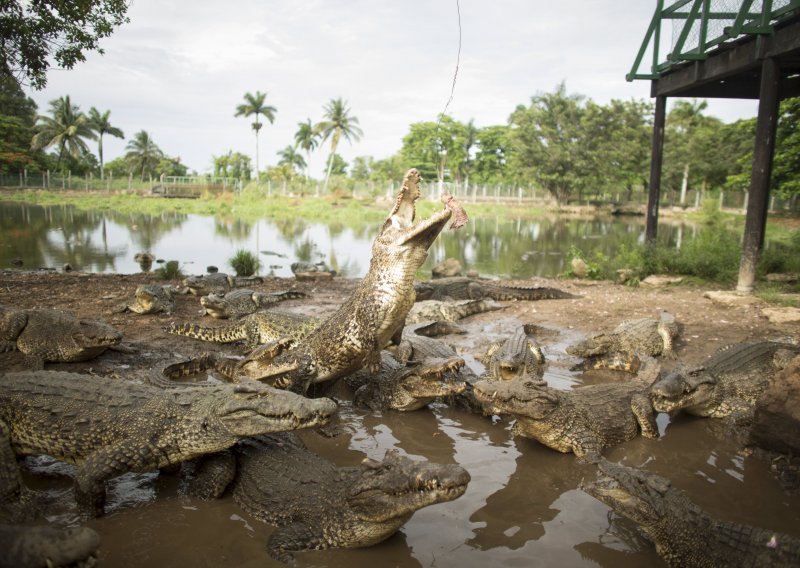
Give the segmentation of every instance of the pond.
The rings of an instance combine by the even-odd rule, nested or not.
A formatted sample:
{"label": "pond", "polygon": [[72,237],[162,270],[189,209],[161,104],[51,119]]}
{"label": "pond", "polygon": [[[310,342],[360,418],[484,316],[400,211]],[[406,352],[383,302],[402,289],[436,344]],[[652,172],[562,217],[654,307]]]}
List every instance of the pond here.
{"label": "pond", "polygon": [[[248,223],[238,219],[178,213],[163,213],[159,215],[133,214],[96,210],[80,210],[68,205],[45,206],[0,201],[0,267],[6,268],[14,264],[30,269],[45,267],[60,269],[68,263],[73,269],[88,272],[135,273],[142,270],[133,257],[137,252],[150,251],[159,259],[180,261],[183,273],[202,274],[208,265],[215,265],[222,271],[231,271],[228,261],[239,248],[257,253],[262,264],[260,275],[291,276],[290,264],[298,260],[325,263],[347,277],[361,277],[367,272],[371,246],[377,227],[372,224],[350,227],[317,223],[298,218],[291,221],[260,220],[256,223]],[[599,251],[610,257],[622,243],[642,242],[644,233],[644,217],[584,218],[547,216],[535,219],[478,218],[459,231],[445,231],[431,248],[430,257],[421,271],[428,273],[435,264],[448,257],[458,259],[468,269],[473,269],[484,275],[495,275],[508,278],[553,277],[565,271],[570,247],[574,245],[586,253]],[[658,239],[675,246],[697,234],[696,226],[677,224],[660,224]]]}

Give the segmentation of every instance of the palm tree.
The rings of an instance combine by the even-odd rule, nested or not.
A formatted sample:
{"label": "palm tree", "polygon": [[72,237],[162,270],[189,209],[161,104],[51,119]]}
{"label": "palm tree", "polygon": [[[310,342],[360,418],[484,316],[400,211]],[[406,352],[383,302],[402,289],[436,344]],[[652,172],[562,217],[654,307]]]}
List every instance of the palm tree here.
{"label": "palm tree", "polygon": [[[294,137],[297,146],[307,153],[306,154],[308,159],[307,164],[310,162],[310,154],[312,150],[316,149],[319,144],[320,133],[315,128],[310,119],[307,119],[307,121],[298,123],[298,129]],[[308,167],[306,164],[306,179],[308,179]]]}
{"label": "palm tree", "polygon": [[91,107],[88,116],[91,126],[98,136],[98,155],[100,164],[101,180],[104,176],[104,172],[103,168],[104,164],[103,153],[103,135],[107,134],[124,139],[124,134],[121,129],[111,125],[109,119],[110,109],[101,114],[95,107]]}
{"label": "palm tree", "polygon": [[256,136],[256,152],[255,157],[256,181],[258,181],[259,171],[259,150],[258,135],[262,125],[259,121],[259,115],[263,115],[271,124],[274,123],[275,107],[265,104],[267,93],[263,93],[256,91],[255,95],[248,93],[245,94],[245,103],[238,105],[234,117],[255,115],[255,122],[251,124]]}
{"label": "palm tree", "polygon": [[37,150],[56,146],[58,150],[57,168],[60,168],[62,160],[66,154],[77,160],[90,151],[84,138],[93,140],[96,138],[88,118],[80,110],[78,106],[72,104],[69,95],[50,101],[50,111],[53,117],[43,116],[38,117],[37,131],[32,140],[32,149]]}
{"label": "palm tree", "polygon": [[278,163],[280,165],[288,165],[293,169],[296,167],[301,170],[306,167],[306,163],[302,155],[297,152],[296,146],[288,145],[284,149],[279,151],[278,154],[281,158]]}
{"label": "palm tree", "polygon": [[147,171],[152,174],[163,157],[163,153],[154,142],[151,137],[145,130],[136,133],[131,141],[126,145],[126,158],[130,165],[132,171],[140,171],[142,181]]}
{"label": "palm tree", "polygon": [[323,142],[331,137],[331,151],[328,162],[328,166],[325,180],[323,188],[323,192],[327,190],[328,183],[333,163],[333,157],[335,153],[339,142],[342,136],[349,141],[353,140],[358,141],[363,132],[358,125],[358,118],[349,116],[349,111],[344,100],[340,98],[337,99],[332,99],[324,108],[324,120],[318,123],[314,129],[321,134]]}

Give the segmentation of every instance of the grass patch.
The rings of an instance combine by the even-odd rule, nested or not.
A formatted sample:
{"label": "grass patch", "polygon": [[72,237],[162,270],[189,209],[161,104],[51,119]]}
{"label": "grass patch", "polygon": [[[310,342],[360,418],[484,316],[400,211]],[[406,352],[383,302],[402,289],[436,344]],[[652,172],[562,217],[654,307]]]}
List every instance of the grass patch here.
{"label": "grass patch", "polygon": [[176,260],[171,260],[155,270],[154,273],[157,278],[163,280],[175,280],[184,278],[184,275],[181,270],[179,262]]}
{"label": "grass patch", "polygon": [[238,249],[233,256],[228,261],[229,265],[233,268],[237,276],[252,276],[259,270],[261,263],[259,259],[250,251],[243,249]]}

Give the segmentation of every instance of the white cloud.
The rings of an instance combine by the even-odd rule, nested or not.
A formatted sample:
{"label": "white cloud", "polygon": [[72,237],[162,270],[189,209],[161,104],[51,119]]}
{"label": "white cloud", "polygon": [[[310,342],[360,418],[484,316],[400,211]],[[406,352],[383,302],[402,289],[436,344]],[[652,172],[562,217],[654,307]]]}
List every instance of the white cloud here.
{"label": "white cloud", "polygon": [[[72,71],[51,71],[46,91],[30,93],[45,113],[48,101],[67,94],[85,110],[92,106],[111,111],[111,121],[130,137],[138,130],[147,130],[162,149],[200,172],[210,169],[213,156],[232,150],[254,154],[255,146],[249,120],[233,117],[246,92],[267,92],[267,103],[277,107],[275,123],[262,128],[260,164],[275,164],[277,151],[292,143],[298,121],[322,119],[323,106],[334,97],[345,98],[365,133],[360,143],[340,145],[340,152],[348,161],[359,154],[385,158],[398,150],[412,122],[435,119],[449,97],[458,47],[458,24],[455,1],[372,2],[365,0],[293,2],[243,0],[225,5],[210,0],[134,2],[129,13],[131,21],[102,42],[106,55],[92,54]],[[564,79],[569,93],[580,93],[602,104],[612,99],[649,98],[649,82],[625,82],[656,4],[634,0],[563,1],[558,3],[526,0],[460,0],[462,49],[454,98],[447,112],[459,121],[474,119],[478,126],[505,123],[517,104],[527,104],[533,94],[550,91]],[[710,101],[708,112],[726,120],[755,115],[756,105],[751,101]],[[107,160],[123,154],[126,142],[112,138],[103,142]],[[321,175],[328,147],[312,156],[312,172]]]}

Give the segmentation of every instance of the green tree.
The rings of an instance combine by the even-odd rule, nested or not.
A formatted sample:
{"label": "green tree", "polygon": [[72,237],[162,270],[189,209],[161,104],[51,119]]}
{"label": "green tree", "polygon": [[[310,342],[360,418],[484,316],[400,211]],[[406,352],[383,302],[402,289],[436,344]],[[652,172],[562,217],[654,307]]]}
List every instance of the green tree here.
{"label": "green tree", "polygon": [[511,149],[511,144],[509,136],[509,127],[501,125],[484,127],[478,131],[476,139],[477,151],[471,168],[473,177],[477,182],[497,184],[504,180],[507,174],[507,166]]}
{"label": "green tree", "polygon": [[519,178],[533,180],[553,195],[559,203],[566,202],[573,191],[582,189],[591,173],[585,155],[585,142],[581,124],[584,111],[584,97],[580,95],[567,95],[565,84],[561,83],[554,92],[533,96],[529,108],[520,104],[510,117],[511,135],[514,146],[511,163],[513,171]]}
{"label": "green tree", "polygon": [[259,178],[259,132],[263,125],[259,121],[259,116],[263,115],[266,120],[268,120],[273,125],[276,111],[276,107],[264,104],[267,94],[256,91],[255,95],[248,92],[244,95],[245,103],[238,105],[234,117],[242,116],[247,117],[254,115],[256,119],[251,125],[256,137],[255,172],[256,182]]}
{"label": "green tree", "polygon": [[283,149],[276,153],[280,156],[279,165],[287,165],[293,169],[296,167],[300,170],[306,169],[307,165],[302,155],[297,152],[296,146],[288,145]]}
{"label": "green tree", "polygon": [[348,163],[338,154],[334,154],[328,168],[328,174],[335,176],[345,176],[347,172]]}
{"label": "green tree", "polygon": [[91,124],[91,128],[95,131],[98,137],[98,155],[100,166],[101,180],[104,176],[103,168],[104,166],[103,149],[103,136],[106,134],[119,138],[124,139],[124,134],[121,129],[112,125],[109,120],[110,110],[101,113],[94,107],[90,108],[88,117]]}
{"label": "green tree", "polygon": [[798,174],[800,170],[800,121],[800,96],[781,101],[780,114],[777,128],[776,141],[771,184],[773,189],[782,197],[786,198],[800,193],[800,178]]}
{"label": "green tree", "polygon": [[[319,143],[320,134],[312,123],[311,119],[307,119],[306,122],[302,122],[298,123],[298,129],[294,137],[296,145],[306,153],[307,160],[306,164],[310,163],[310,155],[312,151],[318,147]],[[306,165],[306,179],[308,179],[308,165]]]}
{"label": "green tree", "polygon": [[316,125],[316,131],[320,133],[323,143],[330,137],[331,141],[331,148],[323,190],[327,190],[329,180],[334,164],[334,158],[339,142],[343,136],[347,141],[359,141],[363,133],[358,124],[358,119],[350,114],[350,110],[342,97],[330,101],[324,108],[324,119]]}
{"label": "green tree", "polygon": [[85,139],[95,140],[96,136],[89,120],[85,114],[81,112],[78,106],[72,104],[69,95],[50,101],[50,111],[53,116],[39,116],[35,134],[32,140],[32,148],[35,150],[56,147],[58,159],[55,168],[60,168],[65,157],[70,157],[77,162],[90,152]]}
{"label": "green tree", "polygon": [[587,169],[591,189],[596,192],[608,191],[615,192],[624,187],[629,200],[634,186],[645,186],[649,179],[650,141],[652,133],[652,105],[644,101],[626,101],[612,100],[609,105],[598,105],[590,101],[586,105],[581,122]]}
{"label": "green tree", "polygon": [[351,177],[356,180],[363,181],[370,179],[374,166],[374,159],[370,156],[359,156],[354,159],[351,173]]}
{"label": "green tree", "polygon": [[372,171],[370,178],[376,181],[383,182],[399,182],[403,177],[405,173],[411,166],[406,162],[401,153],[398,153],[386,159],[374,161],[372,164]]}
{"label": "green tree", "polygon": [[403,138],[403,145],[401,152],[405,161],[411,164],[420,171],[424,179],[437,179],[441,181],[448,179],[459,180],[460,165],[465,161],[467,154],[467,127],[448,116],[442,116],[440,122],[421,122],[410,125],[410,133]]}
{"label": "green tree", "polygon": [[0,172],[6,173],[19,171],[32,165],[35,157],[30,148],[35,126],[37,106],[30,97],[26,97],[18,83],[11,75],[0,73]]}
{"label": "green tree", "polygon": [[22,84],[26,79],[36,90],[46,87],[46,74],[52,59],[59,67],[70,69],[77,63],[85,60],[84,51],[104,52],[99,46],[99,40],[110,35],[116,27],[130,20],[125,15],[130,4],[129,0],[51,0],[43,1],[3,0],[1,9],[0,26],[3,30],[0,34],[0,73],[10,73]]}
{"label": "green tree", "polygon": [[126,146],[126,158],[130,167],[130,171],[140,173],[142,181],[147,173],[151,176],[155,175],[160,162],[164,155],[160,148],[156,145],[152,138],[146,131],[143,130],[136,133]]}
{"label": "green tree", "polygon": [[[700,139],[696,134],[698,129],[707,124],[709,119],[703,115],[703,111],[707,108],[708,104],[706,100],[700,101],[694,100],[690,102],[681,100],[676,100],[667,117],[666,122],[664,161],[665,177],[676,186],[675,178],[680,175],[680,204],[684,204],[692,173],[693,166],[698,166],[703,162]],[[677,167],[681,169],[681,174],[676,173]]]}
{"label": "green tree", "polygon": [[250,157],[238,152],[229,151],[226,155],[213,158],[214,166],[214,175],[221,177],[231,177],[237,179],[249,180],[251,173]]}

